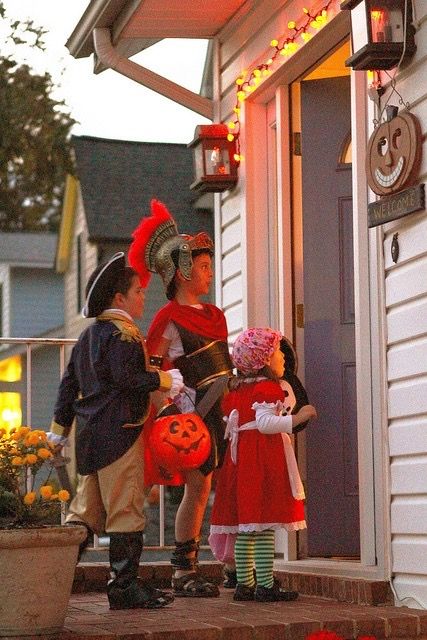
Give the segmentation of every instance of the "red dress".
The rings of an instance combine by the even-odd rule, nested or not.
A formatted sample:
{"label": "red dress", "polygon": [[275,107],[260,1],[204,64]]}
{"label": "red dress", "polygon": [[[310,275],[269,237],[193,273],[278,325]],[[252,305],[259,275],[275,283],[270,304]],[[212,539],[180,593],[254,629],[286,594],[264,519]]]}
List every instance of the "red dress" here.
{"label": "red dress", "polygon": [[[223,465],[219,472],[211,518],[211,533],[217,534],[258,531],[283,528],[291,531],[306,528],[303,500],[295,499],[292,494],[281,433],[268,435],[261,433],[258,429],[239,431],[238,438],[236,465],[231,458],[231,446],[228,447]],[[245,383],[225,397],[222,404],[224,415],[228,416],[233,408],[239,411],[238,427],[255,420],[255,412],[252,406],[255,402],[275,403],[284,400],[284,393],[279,384],[270,380],[264,380],[252,383]]]}

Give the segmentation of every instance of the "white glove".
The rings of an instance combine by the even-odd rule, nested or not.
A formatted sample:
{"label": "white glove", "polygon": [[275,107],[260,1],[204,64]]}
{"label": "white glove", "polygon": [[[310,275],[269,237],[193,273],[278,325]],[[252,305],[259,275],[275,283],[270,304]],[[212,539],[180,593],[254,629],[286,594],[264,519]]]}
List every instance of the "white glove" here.
{"label": "white glove", "polygon": [[68,443],[68,438],[64,436],[59,435],[52,432],[47,432],[46,437],[47,435],[47,440],[54,445],[63,447],[67,445]]}
{"label": "white glove", "polygon": [[259,431],[265,435],[280,433],[292,434],[292,428],[293,420],[291,415],[277,415],[278,410],[281,408],[281,403],[267,403],[255,403],[252,407],[255,411],[255,419]]}
{"label": "white glove", "polygon": [[172,385],[170,390],[168,391],[167,396],[171,398],[175,397],[184,387],[184,383],[182,375],[179,369],[172,369],[167,371],[170,375],[172,379]]}

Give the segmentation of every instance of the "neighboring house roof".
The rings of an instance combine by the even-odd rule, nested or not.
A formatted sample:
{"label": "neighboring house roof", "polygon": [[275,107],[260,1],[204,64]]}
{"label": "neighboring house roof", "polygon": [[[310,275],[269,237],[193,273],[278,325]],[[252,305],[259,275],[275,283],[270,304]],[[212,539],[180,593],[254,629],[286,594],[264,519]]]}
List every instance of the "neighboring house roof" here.
{"label": "neighboring house roof", "polygon": [[90,240],[96,244],[113,243],[121,245],[129,245],[132,239],[132,233],[143,217],[150,215],[150,202],[153,197],[164,202],[171,212],[177,224],[179,232],[193,234],[203,230],[214,236],[213,205],[212,194],[205,194],[196,200],[189,188],[193,178],[192,151],[182,144],[135,142],[105,139],[86,136],[72,136],[72,142],[76,157],[76,177],[67,176],[56,256],[56,268],[59,273],[67,271],[73,239],[74,223],[79,187]]}
{"label": "neighboring house roof", "polygon": [[[142,217],[149,214],[151,198],[156,198],[164,202],[179,223],[183,216],[187,220],[193,210],[194,197],[189,187],[193,179],[192,151],[182,144],[121,141],[83,136],[73,136],[72,143],[75,150],[77,176],[80,182],[81,190],[88,227],[89,239],[94,242],[107,241],[115,242],[130,241],[132,232]],[[188,228],[181,231],[188,232]]]}
{"label": "neighboring house roof", "polygon": [[55,256],[57,241],[57,235],[50,233],[33,233],[17,232],[15,233],[0,233],[0,263],[6,263],[11,266],[49,268],[53,268],[55,263]]}

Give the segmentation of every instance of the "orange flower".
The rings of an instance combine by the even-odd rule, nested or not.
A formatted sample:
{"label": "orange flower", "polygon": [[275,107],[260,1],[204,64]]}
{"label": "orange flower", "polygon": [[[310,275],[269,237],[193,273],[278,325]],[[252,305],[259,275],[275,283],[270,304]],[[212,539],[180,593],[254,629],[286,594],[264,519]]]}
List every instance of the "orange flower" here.
{"label": "orange flower", "polygon": [[53,490],[52,486],[48,485],[44,485],[40,487],[40,495],[41,495],[43,499],[50,499],[52,494],[53,494]]}
{"label": "orange flower", "polygon": [[36,454],[30,453],[26,455],[24,460],[26,464],[31,465],[35,464],[36,463],[38,459]]}
{"label": "orange flower", "polygon": [[32,491],[33,492],[29,492],[24,496],[23,500],[26,505],[32,505],[36,499],[36,493]]}
{"label": "orange flower", "polygon": [[37,454],[39,457],[40,458],[44,460],[48,459],[52,457],[52,453],[47,449],[44,447],[43,447],[39,449]]}
{"label": "orange flower", "polygon": [[70,499],[70,495],[68,491],[64,489],[63,489],[58,492],[58,497],[61,502],[66,502]]}
{"label": "orange flower", "polygon": [[21,438],[25,437],[31,430],[30,427],[24,426],[22,426],[17,429],[16,434]]}
{"label": "orange flower", "polygon": [[25,440],[26,444],[29,445],[36,445],[40,442],[40,438],[37,432],[32,432],[28,434]]}
{"label": "orange flower", "polygon": [[20,466],[24,464],[24,461],[22,457],[20,456],[16,456],[12,458],[11,463],[14,466]]}

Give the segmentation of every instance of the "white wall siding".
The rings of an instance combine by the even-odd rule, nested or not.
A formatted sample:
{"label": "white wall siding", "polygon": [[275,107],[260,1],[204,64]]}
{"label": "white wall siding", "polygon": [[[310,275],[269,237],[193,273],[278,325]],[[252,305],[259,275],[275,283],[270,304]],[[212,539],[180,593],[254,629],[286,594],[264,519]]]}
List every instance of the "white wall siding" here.
{"label": "white wall siding", "polygon": [[237,303],[232,307],[225,310],[225,317],[226,317],[229,334],[229,342],[233,343],[238,334],[242,329],[242,320],[243,314],[242,303]]}
{"label": "white wall siding", "polygon": [[427,451],[427,414],[426,416],[411,418],[407,417],[403,419],[390,420],[389,427],[389,448],[391,456],[402,455],[400,456],[421,454]]}
{"label": "white wall siding", "polygon": [[[242,279],[240,274],[236,275],[238,276],[233,277],[227,281],[223,287],[223,292],[222,303],[223,309],[226,309],[234,305],[235,305],[236,301],[239,301],[238,297],[238,293],[242,291]],[[241,302],[241,296],[240,299]]]}
{"label": "white wall siding", "polygon": [[417,299],[407,302],[403,307],[399,307],[389,310],[387,321],[388,329],[388,341],[389,345],[406,340],[411,337],[415,337],[422,336],[427,334],[427,298],[422,298],[421,300]]}
{"label": "white wall siding", "polygon": [[[387,365],[389,424],[391,543],[393,583],[400,604],[427,609],[427,214],[423,211],[408,216],[384,226],[385,291],[387,315]],[[427,7],[425,1],[415,0],[414,5],[418,30],[416,34],[417,52],[412,62],[397,75],[397,87],[411,111],[420,121],[423,137],[427,132],[427,94],[425,80],[427,57]],[[419,182],[424,182],[427,177],[427,158],[425,137]],[[391,257],[391,243],[395,233],[398,233],[399,256],[395,265]],[[398,104],[392,95],[389,102]]]}
{"label": "white wall siding", "polygon": [[[391,553],[394,590],[400,604],[427,609],[427,214],[421,211],[384,226],[385,291],[387,315],[387,363],[389,426],[390,474]],[[398,90],[410,104],[412,113],[420,119],[423,135],[427,130],[427,94],[424,80],[427,57],[427,24],[425,3],[416,0],[415,6],[419,29],[416,35],[417,51],[414,61],[398,77]],[[398,232],[399,258],[395,265],[391,257],[391,241]],[[424,148],[419,181],[423,182],[427,175],[427,155]]]}
{"label": "white wall siding", "polygon": [[406,496],[405,498],[399,497],[395,498],[391,506],[391,526],[393,534],[399,534],[403,532],[407,534],[425,534],[425,528],[424,524],[427,520],[427,501],[425,496],[416,496],[410,497]]}

